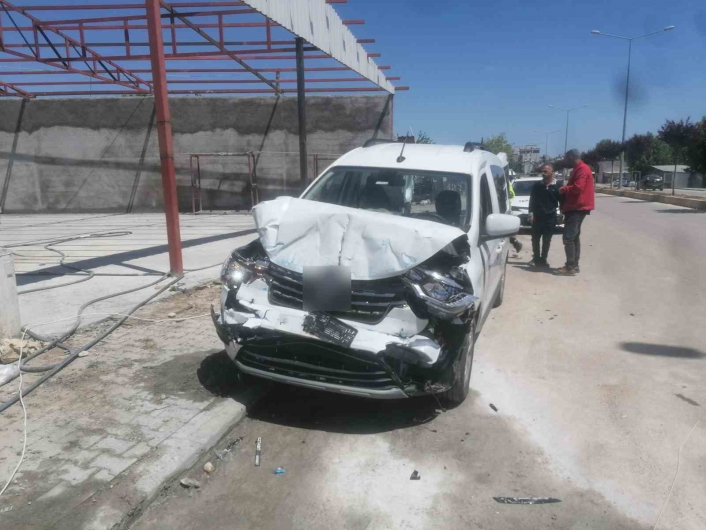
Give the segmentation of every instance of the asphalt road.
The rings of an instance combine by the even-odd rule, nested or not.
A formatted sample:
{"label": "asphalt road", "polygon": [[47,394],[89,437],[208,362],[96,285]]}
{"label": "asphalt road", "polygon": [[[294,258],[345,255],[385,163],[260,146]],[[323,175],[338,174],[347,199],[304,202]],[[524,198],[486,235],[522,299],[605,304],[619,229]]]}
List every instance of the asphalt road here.
{"label": "asphalt road", "polygon": [[[456,410],[442,411],[434,398],[389,402],[374,402],[274,385],[217,449],[236,437],[245,437],[225,463],[210,453],[187,474],[202,483],[199,490],[185,490],[175,480],[132,528],[208,529],[213,528],[264,529],[438,529],[645,529],[653,527],[676,475],[678,450],[697,421],[702,420],[684,446],[675,487],[657,528],[693,530],[706,528],[706,342],[704,338],[706,278],[706,213],[600,194],[596,210],[585,222],[580,276],[562,277],[527,269],[528,250],[511,260],[504,304],[488,320],[476,349],[471,398]],[[543,496],[560,498],[561,503],[533,506],[496,504],[494,496]],[[549,262],[560,267],[563,257],[560,235],[555,240]],[[263,437],[263,466],[253,466],[255,438]],[[211,476],[201,471],[205,461],[212,461],[217,469]],[[284,475],[272,474],[275,467],[287,468]],[[418,481],[409,480],[414,469],[422,476]]]}

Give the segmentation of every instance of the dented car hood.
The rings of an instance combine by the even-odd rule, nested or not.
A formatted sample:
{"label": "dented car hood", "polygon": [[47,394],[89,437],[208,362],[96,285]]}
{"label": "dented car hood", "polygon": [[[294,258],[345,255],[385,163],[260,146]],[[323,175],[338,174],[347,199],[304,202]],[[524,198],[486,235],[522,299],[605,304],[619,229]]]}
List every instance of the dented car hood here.
{"label": "dented car hood", "polygon": [[422,220],[288,197],[283,197],[275,200],[261,203],[254,208],[254,218],[262,246],[273,263],[293,271],[302,272],[305,266],[350,266],[353,280],[368,280],[388,278],[407,271],[429,259],[456,239],[467,234],[458,228],[431,221]]}

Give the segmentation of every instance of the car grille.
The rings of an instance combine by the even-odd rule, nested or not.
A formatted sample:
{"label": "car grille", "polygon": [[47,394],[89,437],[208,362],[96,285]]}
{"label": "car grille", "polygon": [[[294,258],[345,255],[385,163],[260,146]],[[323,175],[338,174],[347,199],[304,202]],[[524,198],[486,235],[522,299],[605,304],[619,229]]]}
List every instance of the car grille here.
{"label": "car grille", "polygon": [[[362,281],[356,280],[352,281],[351,311],[343,313],[329,313],[333,316],[345,319],[369,323],[376,323],[381,321],[392,307],[398,307],[404,305],[404,286],[399,279]],[[299,309],[303,309],[303,275],[283,268],[270,263],[269,274],[270,278],[269,295],[269,300],[271,304]]]}
{"label": "car grille", "polygon": [[237,355],[237,361],[247,367],[295,378],[361,388],[382,390],[399,387],[379,363],[358,357],[345,348],[305,339],[294,338],[290,341],[279,338],[261,338],[254,341],[247,341]]}

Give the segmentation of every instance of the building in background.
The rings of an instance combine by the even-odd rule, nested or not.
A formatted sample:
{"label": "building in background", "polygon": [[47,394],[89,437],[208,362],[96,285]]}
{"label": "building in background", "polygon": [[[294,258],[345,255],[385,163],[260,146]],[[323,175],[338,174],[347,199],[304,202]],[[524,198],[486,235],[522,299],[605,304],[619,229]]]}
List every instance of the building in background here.
{"label": "building in background", "polygon": [[[596,182],[608,184],[612,183],[614,179],[617,179],[620,171],[620,163],[619,159],[614,160],[616,161],[606,160],[598,162],[598,171],[596,174]],[[632,178],[629,167],[626,164],[623,168],[623,176]]]}
{"label": "building in background", "polygon": [[522,173],[527,174],[534,172],[541,160],[540,149],[537,145],[527,145],[525,146],[518,146],[513,149],[516,159],[520,162],[522,169]]}
{"label": "building in background", "polygon": [[[685,188],[704,187],[706,183],[703,176],[697,173],[688,171],[688,165],[676,165],[676,177],[675,188]],[[675,166],[670,164],[671,165],[664,165],[652,166],[653,173],[663,177],[663,180],[665,188],[671,188],[672,184],[672,175],[673,177]]]}

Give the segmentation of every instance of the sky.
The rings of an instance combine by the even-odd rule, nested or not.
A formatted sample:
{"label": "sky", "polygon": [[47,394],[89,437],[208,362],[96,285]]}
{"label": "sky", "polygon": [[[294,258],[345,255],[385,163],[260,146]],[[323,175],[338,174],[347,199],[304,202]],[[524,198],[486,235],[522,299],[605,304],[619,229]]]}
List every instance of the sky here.
{"label": "sky", "polygon": [[[363,45],[367,51],[383,53],[376,63],[394,67],[385,74],[403,77],[396,85],[408,85],[412,90],[396,94],[394,109],[395,132],[424,131],[438,143],[464,144],[504,132],[513,145],[537,144],[544,150],[545,132],[560,130],[549,136],[548,153],[553,156],[564,152],[566,112],[551,107],[587,107],[571,112],[567,148],[591,149],[601,138],[621,139],[628,42],[589,33],[593,30],[633,37],[673,25],[675,29],[633,42],[627,136],[657,130],[668,119],[699,119],[706,115],[706,0],[496,0],[488,3],[469,0],[350,0],[333,6],[343,19],[364,19],[366,24],[349,26],[358,38],[376,38],[376,43]],[[144,11],[80,11],[35,13],[45,20],[65,18],[139,14]],[[0,65],[0,78],[7,82],[27,80],[27,76],[6,76],[7,71],[42,68],[33,63],[4,63]],[[15,0],[15,5],[42,4],[118,3],[122,0]],[[241,40],[263,39],[263,29],[236,28],[225,38]],[[90,42],[114,42],[123,40],[121,31],[91,32]],[[215,78],[232,79],[234,74],[170,74],[171,79]],[[189,29],[177,30],[180,42],[200,39]],[[131,30],[131,43],[147,41],[146,31]],[[128,68],[149,68],[148,61],[127,61]],[[167,65],[174,68],[193,67],[193,62],[172,61]],[[198,61],[220,69],[230,66],[224,61]],[[20,43],[20,34],[5,32],[6,42]],[[123,55],[124,49],[103,47],[101,53]],[[273,29],[273,38],[292,38],[281,28]],[[50,77],[53,82],[77,79],[63,74]],[[204,51],[204,47],[183,48],[179,51]],[[148,53],[144,47],[132,49],[136,53]],[[255,61],[255,67],[275,66]],[[182,83],[179,88],[200,88]],[[106,90],[106,85],[86,88]],[[22,16],[14,15],[23,26]]]}
{"label": "sky", "polygon": [[549,137],[549,155],[563,153],[566,113],[548,106],[589,106],[570,113],[568,147],[587,150],[602,138],[621,138],[628,42],[589,33],[594,29],[632,38],[673,24],[676,29],[633,42],[627,136],[659,129],[666,119],[699,119],[706,114],[706,0],[601,0],[579,1],[551,0],[497,0],[490,2],[451,0],[351,0],[335,9],[345,18],[365,18],[366,25],[350,27],[358,37],[376,37],[377,43],[364,45],[368,51],[382,52],[377,64],[392,64],[390,75],[400,75],[402,80],[394,84],[410,86],[410,92],[399,92],[395,98],[395,130],[401,133],[409,129],[426,132],[438,143],[465,143],[504,132],[513,145],[538,144],[544,150],[545,135],[533,132],[563,129]]}

